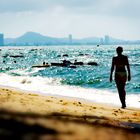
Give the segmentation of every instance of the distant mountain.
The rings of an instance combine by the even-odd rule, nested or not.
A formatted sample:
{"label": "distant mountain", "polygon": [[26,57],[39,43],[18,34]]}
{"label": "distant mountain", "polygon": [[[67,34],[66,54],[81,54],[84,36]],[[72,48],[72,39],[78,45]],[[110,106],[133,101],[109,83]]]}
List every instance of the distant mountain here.
{"label": "distant mountain", "polygon": [[29,43],[38,42],[39,43],[47,41],[52,41],[53,39],[49,37],[44,36],[38,33],[30,32],[28,32],[24,34],[16,39],[17,44],[18,43],[25,42]]}
{"label": "distant mountain", "polygon": [[43,45],[67,45],[76,44],[74,45],[78,44],[78,45],[82,44],[86,45],[91,44],[96,44],[94,45],[101,44],[132,44],[133,42],[133,44],[137,43],[135,44],[140,44],[140,43],[139,39],[138,41],[129,41],[118,39],[117,39],[110,37],[109,38],[108,42],[106,42],[104,38],[96,37],[92,37],[80,39],[72,39],[72,40],[68,38],[58,38],[46,36],[42,35],[38,33],[32,32],[28,32],[26,33],[21,36],[17,38],[5,38],[4,43],[5,41],[5,45],[15,45],[13,46],[18,45],[16,46],[21,45],[25,46],[32,45],[38,45],[36,46]]}
{"label": "distant mountain", "polygon": [[9,38],[5,39],[5,44],[9,44],[24,45],[38,45],[42,44],[40,45],[47,44],[55,44],[59,43],[57,39],[55,38],[44,36],[38,33],[32,32],[28,32],[26,33],[21,36],[17,38]]}

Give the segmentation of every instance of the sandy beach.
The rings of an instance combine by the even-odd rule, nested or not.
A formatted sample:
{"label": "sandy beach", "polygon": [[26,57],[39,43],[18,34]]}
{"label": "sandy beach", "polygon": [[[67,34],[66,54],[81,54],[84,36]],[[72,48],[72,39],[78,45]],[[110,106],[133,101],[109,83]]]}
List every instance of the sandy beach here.
{"label": "sandy beach", "polygon": [[99,140],[129,140],[133,139],[134,140],[138,140],[140,136],[140,110],[135,108],[130,108],[122,109],[118,107],[103,104],[99,104],[78,99],[72,98],[59,97],[51,96],[43,96],[36,93],[25,92],[8,88],[0,88],[0,139],[7,139],[11,138],[15,139],[32,140],[40,140],[44,139],[51,140],[92,140],[94,139]]}

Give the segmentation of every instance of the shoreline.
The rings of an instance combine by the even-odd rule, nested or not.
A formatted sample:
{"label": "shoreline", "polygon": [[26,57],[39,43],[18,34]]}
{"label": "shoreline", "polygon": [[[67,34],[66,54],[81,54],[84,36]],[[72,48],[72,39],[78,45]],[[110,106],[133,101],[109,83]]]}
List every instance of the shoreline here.
{"label": "shoreline", "polygon": [[[135,138],[140,137],[140,111],[135,108],[131,108],[121,109],[118,107],[111,106],[103,104],[90,102],[84,100],[80,100],[76,98],[72,98],[58,97],[52,95],[50,96],[44,95],[40,95],[35,93],[27,92],[20,90],[13,89],[1,87],[0,90],[0,129],[4,129],[12,131],[16,136],[17,134],[17,130],[22,126],[29,128],[35,125],[35,129],[37,124],[41,127],[39,130],[43,128],[48,129],[52,131],[52,127],[54,132],[59,132],[61,138],[53,138],[56,140],[66,140],[65,135],[71,139],[77,139],[81,140],[86,139],[92,140],[93,136],[98,140],[96,136],[99,132],[105,140],[108,140],[111,135],[107,132],[110,131],[114,134],[118,133],[117,138],[119,135],[119,140],[129,140],[127,136],[128,134],[135,139]],[[13,128],[9,129],[10,123],[17,125],[17,129],[13,132]],[[67,132],[66,134],[60,134],[60,131]],[[122,134],[126,135],[125,138]],[[0,139],[2,134],[0,133]],[[41,137],[42,135],[42,130],[41,131]],[[3,122],[5,122],[3,127]]]}
{"label": "shoreline", "polygon": [[[57,100],[55,101],[56,105],[57,107],[57,105],[56,101],[61,102],[61,100],[65,100],[63,101],[68,103],[63,103],[63,105],[67,104],[66,105],[70,103],[70,104],[75,103],[76,105],[76,101],[81,107],[88,106],[90,108],[90,106],[94,106],[98,108],[96,109],[108,109],[110,111],[119,109],[117,110],[127,111],[125,112],[134,111],[134,112],[137,111],[140,113],[140,108],[130,107],[126,107],[126,109],[122,109],[121,107],[114,105],[113,106],[109,104],[103,103],[93,102],[93,101],[81,98],[69,97],[68,96],[56,95],[47,94],[45,95],[38,94],[37,92],[27,91],[28,90],[17,89],[13,87],[7,87],[3,86],[3,88],[1,85],[0,90],[0,101],[2,97],[1,97],[4,91],[5,96],[4,94],[5,98],[6,98],[7,95],[7,102],[5,102],[1,101],[1,107],[3,103],[7,103],[12,101],[10,100],[13,100],[13,97],[11,96],[15,96],[16,99],[17,97],[20,99],[25,98],[26,98],[26,100],[30,101],[30,99],[34,99],[37,103],[44,102],[45,104],[44,100],[49,98],[53,103],[53,100]],[[13,104],[18,102],[21,106],[22,104],[19,99],[18,101],[15,100],[13,103]],[[92,111],[89,111],[89,115],[91,112]],[[43,99],[42,101],[39,99]],[[139,122],[140,124],[140,120],[139,118]],[[49,103],[49,102],[50,101],[46,102]],[[83,106],[81,105],[82,103],[83,105]],[[28,109],[28,107],[25,108]],[[92,109],[88,109],[90,110]],[[70,106],[71,108],[71,105]]]}
{"label": "shoreline", "polygon": [[[104,102],[93,100],[91,100],[87,98],[87,99],[83,97],[77,97],[71,96],[67,95],[69,96],[63,95],[55,94],[43,92],[40,91],[39,93],[39,91],[27,90],[15,87],[10,86],[0,85],[0,89],[3,88],[11,89],[11,90],[23,92],[27,94],[29,93],[33,93],[41,96],[52,96],[60,98],[68,99],[79,100],[89,103],[99,104],[104,105],[109,107],[111,106],[115,108],[121,108],[121,104],[119,100],[119,97],[117,93],[115,93],[117,97],[118,102],[117,104],[115,103],[116,104]],[[126,107],[136,110],[140,110],[140,107],[132,106],[133,105],[129,105]],[[99,90],[101,91],[97,91],[100,92],[109,92],[106,90]],[[75,91],[75,87],[72,86],[72,89],[73,87]],[[129,96],[129,95],[130,94],[126,95]],[[88,90],[87,88],[86,90]]]}

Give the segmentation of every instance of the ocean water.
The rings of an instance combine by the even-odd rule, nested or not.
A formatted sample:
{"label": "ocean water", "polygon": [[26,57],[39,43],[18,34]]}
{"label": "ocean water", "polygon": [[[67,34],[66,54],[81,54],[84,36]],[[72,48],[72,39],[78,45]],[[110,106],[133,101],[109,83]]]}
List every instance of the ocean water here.
{"label": "ocean water", "polygon": [[[120,103],[115,84],[115,82],[110,83],[109,80],[112,57],[116,54],[115,50],[117,46],[111,45],[91,46],[82,45],[80,46],[46,46],[38,47],[40,46],[26,47],[28,46],[20,47],[2,47],[0,51],[0,85],[5,86],[17,88],[24,90],[36,92],[40,94],[51,95],[58,95],[84,99],[96,102],[106,103],[120,106]],[[128,56],[131,70],[132,80],[126,84],[126,88],[127,96],[126,101],[128,106],[140,108],[140,45],[127,45],[123,46],[124,50],[124,54]],[[43,68],[32,68],[33,65],[42,65],[43,62],[49,63],[56,62],[61,63],[65,59],[70,61],[73,63],[75,59],[78,61],[82,62],[86,65],[81,66],[77,66],[77,68],[62,67],[58,67],[54,66]],[[99,66],[91,66],[86,64],[89,62],[97,62]],[[20,57],[12,57],[17,55]],[[69,56],[62,56],[66,54]]]}

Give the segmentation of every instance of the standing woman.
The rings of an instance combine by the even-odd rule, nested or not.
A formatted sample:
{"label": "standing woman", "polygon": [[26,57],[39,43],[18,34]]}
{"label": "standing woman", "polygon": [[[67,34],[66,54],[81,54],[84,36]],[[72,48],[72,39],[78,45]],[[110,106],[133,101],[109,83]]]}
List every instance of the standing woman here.
{"label": "standing woman", "polygon": [[[112,82],[112,75],[115,68],[115,80],[117,88],[119,95],[120,100],[122,105],[122,108],[125,108],[126,106],[125,98],[126,96],[125,87],[127,79],[129,82],[131,79],[130,69],[128,59],[128,57],[122,54],[123,50],[123,48],[119,46],[118,48],[117,46],[116,53],[117,51],[117,56],[115,57],[113,57],[112,62],[110,77],[110,82]],[[126,70],[127,67],[127,72]]]}

